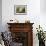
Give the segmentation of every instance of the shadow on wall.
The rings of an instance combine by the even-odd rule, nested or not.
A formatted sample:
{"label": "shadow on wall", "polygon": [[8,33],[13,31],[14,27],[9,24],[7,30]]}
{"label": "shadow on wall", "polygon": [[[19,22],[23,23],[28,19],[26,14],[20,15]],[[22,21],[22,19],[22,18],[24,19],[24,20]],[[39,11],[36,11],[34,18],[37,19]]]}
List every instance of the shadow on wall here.
{"label": "shadow on wall", "polygon": [[40,10],[42,13],[46,13],[46,0],[40,0]]}
{"label": "shadow on wall", "polygon": [[2,0],[0,0],[0,31],[2,31]]}

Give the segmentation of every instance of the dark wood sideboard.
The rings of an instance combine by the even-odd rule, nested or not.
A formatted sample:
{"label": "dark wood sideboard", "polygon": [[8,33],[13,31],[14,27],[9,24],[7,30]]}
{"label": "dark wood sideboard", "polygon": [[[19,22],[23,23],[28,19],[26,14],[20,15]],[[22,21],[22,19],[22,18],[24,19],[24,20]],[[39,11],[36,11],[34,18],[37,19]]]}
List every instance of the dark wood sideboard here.
{"label": "dark wood sideboard", "polygon": [[[10,26],[8,27],[10,32],[12,33],[12,38],[14,42],[15,40],[15,43],[22,43],[22,45],[20,46],[33,46],[33,30],[31,29],[33,29],[32,25],[34,24],[32,23],[6,23]],[[19,46],[19,45],[18,44],[18,46]]]}

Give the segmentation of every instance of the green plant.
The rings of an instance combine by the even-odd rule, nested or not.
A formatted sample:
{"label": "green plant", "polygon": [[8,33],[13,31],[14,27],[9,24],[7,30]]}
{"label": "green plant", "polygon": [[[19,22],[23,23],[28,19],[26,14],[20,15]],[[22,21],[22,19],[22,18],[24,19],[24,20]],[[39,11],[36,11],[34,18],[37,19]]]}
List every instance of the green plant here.
{"label": "green plant", "polygon": [[41,41],[41,40],[45,41],[45,37],[44,32],[42,28],[42,26],[41,28],[39,24],[39,28],[35,28],[37,29],[37,33],[36,36],[38,36],[38,40]]}

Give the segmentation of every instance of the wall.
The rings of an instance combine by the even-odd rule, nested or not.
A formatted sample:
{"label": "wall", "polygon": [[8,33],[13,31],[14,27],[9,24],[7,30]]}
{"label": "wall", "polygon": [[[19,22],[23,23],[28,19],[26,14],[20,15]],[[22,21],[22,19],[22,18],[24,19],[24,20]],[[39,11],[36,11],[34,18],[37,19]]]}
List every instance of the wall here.
{"label": "wall", "polygon": [[[25,20],[30,20],[31,23],[34,23],[33,28],[33,44],[34,46],[38,46],[38,40],[36,36],[36,26],[37,28],[40,23],[40,16],[39,18],[40,14],[40,0],[16,0],[18,1],[14,0],[2,0],[2,19],[3,31],[7,31],[8,29],[7,22],[11,19],[16,19],[20,21],[18,22],[25,22]],[[17,4],[22,5],[27,5],[27,15],[14,15],[14,5],[19,5]],[[37,40],[36,41],[36,39],[37,39]]]}
{"label": "wall", "polygon": [[46,12],[46,0],[40,0],[40,6],[41,12],[45,14]]}
{"label": "wall", "polygon": [[2,0],[0,0],[0,31],[2,31]]}
{"label": "wall", "polygon": [[[6,29],[5,27],[7,26],[5,26],[7,22],[11,19],[16,19],[20,21],[20,22],[24,22],[27,18],[28,19],[32,22],[36,23],[40,23],[39,22],[40,17],[39,19],[40,11],[40,0],[34,0],[36,1],[32,0],[31,1],[29,0],[16,0],[18,1],[14,0],[3,0],[2,3],[2,22],[4,27],[5,25],[4,30],[5,28],[4,32]],[[14,5],[19,5],[17,4],[22,5],[27,5],[27,15],[14,15]],[[38,20],[38,21],[37,22],[37,20]]]}
{"label": "wall", "polygon": [[46,18],[46,0],[40,0],[40,25],[42,26],[44,31],[46,31],[46,20],[45,22]]}
{"label": "wall", "polygon": [[[25,22],[25,20],[30,20],[31,23],[34,23],[33,28],[33,44],[34,46],[38,46],[38,40],[36,36],[36,26],[37,28],[40,23],[44,30],[46,29],[45,26],[46,28],[46,22],[44,20],[46,19],[46,15],[40,11],[42,11],[41,7],[42,9],[44,5],[42,7],[43,2],[42,1],[44,0],[41,0],[41,3],[40,0],[16,0],[18,1],[14,0],[2,0],[2,23],[3,29],[1,30],[6,31],[8,30],[8,27],[7,22],[12,19],[16,20],[15,19],[19,20],[19,22]],[[27,15],[14,15],[14,5],[19,5],[17,4],[22,5],[27,5]]]}

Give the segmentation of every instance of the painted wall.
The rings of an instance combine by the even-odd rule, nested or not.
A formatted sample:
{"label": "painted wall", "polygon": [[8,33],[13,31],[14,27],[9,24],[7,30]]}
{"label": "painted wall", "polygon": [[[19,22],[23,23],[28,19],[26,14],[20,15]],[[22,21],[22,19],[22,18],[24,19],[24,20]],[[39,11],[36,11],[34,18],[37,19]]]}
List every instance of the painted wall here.
{"label": "painted wall", "polygon": [[0,31],[2,31],[2,0],[0,0]]}
{"label": "painted wall", "polygon": [[[29,0],[16,0],[18,1],[14,0],[3,0],[2,3],[2,23],[4,27],[5,25],[4,30],[4,31],[7,30],[6,25],[7,22],[11,19],[16,19],[20,21],[18,22],[24,22],[24,21],[29,19],[31,21],[29,22],[37,23],[36,26],[39,22],[40,17],[39,19],[40,11],[40,0],[34,0],[36,1],[32,0],[31,1]],[[27,5],[27,15],[14,15],[14,5],[19,5],[17,4],[22,5]]]}
{"label": "painted wall", "polygon": [[[33,28],[33,44],[34,46],[38,46],[38,40],[36,36],[36,26],[37,28],[40,23],[44,30],[46,29],[45,26],[46,28],[46,22],[43,20],[46,20],[46,15],[40,11],[42,11],[41,7],[42,9],[43,5],[42,7],[43,2],[41,1],[40,3],[40,0],[16,0],[18,1],[14,0],[2,0],[2,23],[3,29],[1,30],[6,31],[8,30],[8,27],[7,22],[10,22],[8,21],[12,19],[15,20],[16,19],[20,21],[18,22],[25,22],[25,20],[30,20],[31,23],[34,23]],[[14,5],[27,5],[27,15],[14,15]]]}
{"label": "painted wall", "polygon": [[46,0],[40,0],[40,23],[43,28],[44,31],[46,31],[46,20],[45,22],[46,18]]}
{"label": "painted wall", "polygon": [[[8,29],[7,22],[11,19],[16,19],[20,21],[18,22],[25,22],[25,20],[30,20],[31,23],[34,23],[33,28],[33,45],[38,46],[38,40],[36,36],[36,26],[37,28],[40,23],[40,16],[39,18],[40,14],[40,0],[16,0],[18,1],[14,0],[2,0],[2,19],[3,31],[7,31]],[[17,4],[22,5],[27,5],[27,15],[14,15],[14,5],[19,5]],[[36,41],[36,39],[37,39],[37,40]]]}
{"label": "painted wall", "polygon": [[40,8],[41,12],[45,14],[46,12],[46,0],[40,0]]}

